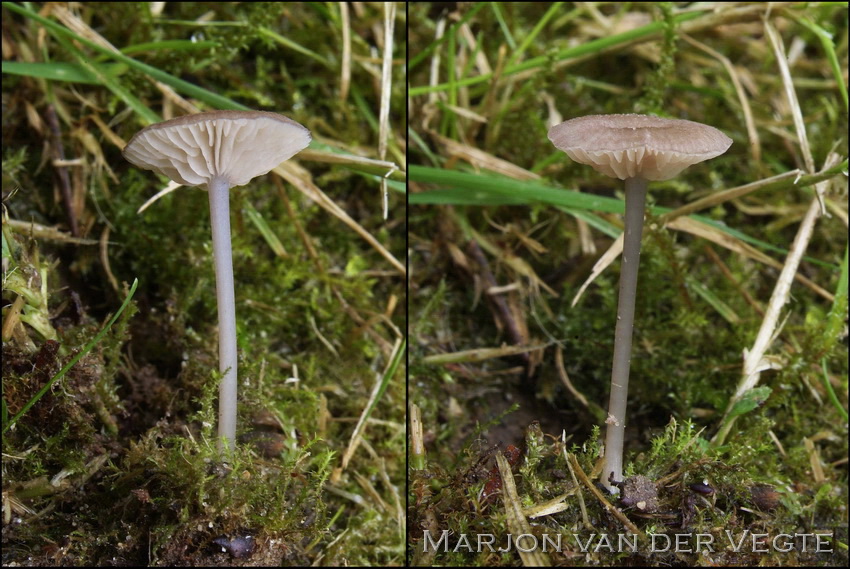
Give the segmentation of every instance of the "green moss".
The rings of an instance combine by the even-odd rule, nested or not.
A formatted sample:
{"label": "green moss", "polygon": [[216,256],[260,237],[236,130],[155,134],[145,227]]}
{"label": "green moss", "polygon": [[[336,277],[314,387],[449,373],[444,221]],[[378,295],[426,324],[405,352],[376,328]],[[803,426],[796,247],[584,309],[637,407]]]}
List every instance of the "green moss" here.
{"label": "green moss", "polygon": [[[429,4],[411,6],[410,33],[416,54],[411,69],[411,162],[443,170],[445,183],[426,183],[433,172],[420,168],[415,176],[422,192],[450,189],[476,205],[435,205],[455,202],[437,191],[410,208],[411,274],[411,400],[421,408],[425,447],[425,469],[411,471],[409,555],[413,566],[515,566],[523,562],[518,552],[454,549],[464,535],[493,534],[502,546],[508,532],[502,495],[483,496],[500,483],[491,455],[515,444],[524,454],[513,470],[521,503],[528,508],[564,494],[564,510],[530,520],[533,535],[564,536],[564,551],[546,556],[553,565],[772,565],[843,565],[847,562],[846,391],[846,223],[820,217],[798,272],[838,299],[834,303],[811,285],[795,280],[758,380],[724,442],[712,444],[742,373],[742,353],[753,346],[780,271],[746,248],[751,246],[782,264],[814,195],[810,190],[758,191],[697,213],[744,234],[743,240],[722,230],[705,238],[647,215],[642,248],[626,435],[626,474],[647,476],[657,484],[658,512],[622,507],[629,521],[645,534],[704,534],[716,540],[713,553],[649,551],[645,539],[636,555],[606,548],[585,552],[572,537],[615,536],[628,530],[584,483],[575,484],[563,450],[570,451],[589,478],[597,483],[616,317],[619,261],[611,262],[573,305],[576,294],[623,226],[619,215],[533,203],[534,197],[504,195],[465,185],[459,173],[529,179],[529,171],[543,178],[528,184],[530,196],[538,183],[605,197],[621,196],[620,186],[556,152],[544,135],[551,123],[588,114],[652,112],[696,120],[722,129],[735,140],[730,152],[669,182],[652,184],[650,204],[674,209],[718,191],[753,183],[798,167],[783,138],[797,139],[793,129],[765,128],[789,109],[766,101],[786,101],[785,88],[770,52],[754,52],[749,33],[724,18],[706,14],[700,34],[687,34],[733,62],[737,73],[752,78],[759,97],[749,100],[762,153],[755,155],[735,85],[718,59],[684,38],[687,14],[677,5],[513,5],[461,4],[447,17],[443,40],[435,40],[439,9]],[[793,34],[813,31],[797,17],[833,35],[838,68],[826,83],[797,65],[791,70],[816,167],[834,150],[842,161],[848,156],[839,80],[846,60],[846,6],[796,7],[792,19],[767,15],[787,48]],[[727,529],[739,538],[754,533],[833,533],[831,554],[803,550],[755,552],[749,544],[736,553],[728,546]],[[429,364],[426,357],[508,344],[546,345],[526,358],[508,357]],[[510,335],[503,314],[488,301],[491,295],[505,299],[515,326],[528,332],[520,341]],[[830,47],[812,39],[818,47],[802,58],[815,69],[829,69]],[[836,211],[846,210],[846,190],[832,187],[824,199]],[[426,530],[435,539],[448,530],[448,550],[423,551]],[[482,248],[488,267],[472,259],[471,242]],[[510,260],[519,257],[529,267],[520,271]]]}
{"label": "green moss", "polygon": [[[404,485],[404,382],[392,377],[362,433],[362,441],[344,471],[339,462],[404,322],[405,282],[368,243],[293,187],[269,174],[230,192],[240,371],[238,434],[242,437],[235,454],[223,462],[216,450],[218,364],[215,291],[207,194],[197,188],[181,188],[138,213],[139,206],[166,184],[162,178],[129,166],[119,147],[145,123],[103,84],[70,85],[23,76],[3,83],[4,97],[15,101],[4,116],[4,187],[28,188],[3,198],[7,219],[59,227],[53,234],[4,225],[4,324],[12,302],[22,297],[21,318],[3,344],[3,425],[78,349],[92,338],[123,299],[122,283],[139,278],[134,303],[91,353],[85,357],[4,436],[4,503],[12,521],[4,532],[4,561],[60,565],[308,565],[313,563],[375,565],[400,563],[403,557],[399,494]],[[78,15],[104,38],[149,65],[231,99],[230,103],[283,112],[310,128],[319,147],[356,148],[356,154],[377,158],[378,132],[371,119],[381,104],[370,69],[353,64],[349,98],[340,98],[340,6],[260,4],[200,6],[174,3],[156,17],[147,3],[125,3],[105,12],[81,5]],[[377,181],[339,164],[303,160],[313,182],[403,263],[406,236],[396,229],[405,209],[393,194],[389,222],[383,219]],[[75,212],[85,240],[70,239],[54,167],[41,164],[43,148],[54,149],[53,131],[33,127],[26,119],[41,114],[44,100],[54,103],[65,153],[87,165],[70,167]],[[114,80],[154,112],[181,114],[147,76],[123,66]],[[369,52],[374,32],[384,24],[381,5],[350,14],[354,58]],[[13,15],[5,4],[2,12],[20,52],[32,53],[31,16]],[[403,138],[404,83],[395,72],[390,140]],[[220,542],[251,535],[255,550],[245,559],[222,552]],[[37,51],[50,61],[69,57],[48,32]],[[202,96],[186,100],[205,111],[213,105]],[[83,47],[86,56],[99,65],[99,55]],[[394,47],[395,62],[405,49],[401,41]],[[24,101],[40,101],[29,116]]]}

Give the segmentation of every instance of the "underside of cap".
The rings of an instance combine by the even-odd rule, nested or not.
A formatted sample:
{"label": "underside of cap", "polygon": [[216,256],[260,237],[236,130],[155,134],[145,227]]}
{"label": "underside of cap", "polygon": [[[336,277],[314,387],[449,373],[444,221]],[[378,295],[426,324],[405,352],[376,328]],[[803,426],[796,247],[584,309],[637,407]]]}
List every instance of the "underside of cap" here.
{"label": "underside of cap", "polygon": [[716,128],[687,120],[668,119],[645,115],[628,114],[624,115],[594,115],[572,119],[551,128],[548,135],[553,144],[577,162],[589,165],[603,174],[620,179],[640,177],[650,181],[659,181],[673,178],[690,165],[713,158],[725,152],[733,141]]}
{"label": "underside of cap", "polygon": [[254,111],[212,111],[178,118],[149,126],[134,135],[123,150],[124,158],[138,167],[155,171],[183,185],[190,186],[206,186],[215,178],[225,179],[231,187],[247,184],[254,177],[267,173],[278,165],[309,145],[311,138],[309,130],[291,119],[274,113]]}

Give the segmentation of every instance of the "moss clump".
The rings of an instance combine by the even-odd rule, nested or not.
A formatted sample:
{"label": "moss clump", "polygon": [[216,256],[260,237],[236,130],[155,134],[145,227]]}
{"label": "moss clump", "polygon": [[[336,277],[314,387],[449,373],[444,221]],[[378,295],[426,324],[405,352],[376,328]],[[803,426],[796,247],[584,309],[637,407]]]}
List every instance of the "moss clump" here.
{"label": "moss clump", "polygon": [[[223,461],[215,450],[217,342],[215,294],[207,195],[199,189],[180,189],[138,213],[139,207],[164,185],[155,175],[135,169],[120,156],[123,142],[158,116],[241,106],[281,112],[309,127],[322,160],[299,161],[298,188],[318,187],[367,233],[404,263],[402,162],[391,181],[389,222],[382,217],[379,177],[363,174],[355,159],[378,158],[379,137],[387,136],[389,160],[404,158],[396,141],[404,139],[404,82],[393,82],[389,133],[380,134],[375,116],[383,93],[373,88],[371,46],[382,45],[383,5],[362,5],[344,21],[352,35],[351,59],[370,63],[352,66],[347,98],[341,88],[343,5],[288,4],[166,5],[161,15],[149,4],[127,2],[107,11],[84,5],[35,13],[26,5],[5,3],[2,16],[15,54],[38,53],[45,61],[34,67],[25,54],[21,74],[4,83],[4,188],[27,188],[4,196],[3,426],[98,332],[126,295],[123,283],[139,279],[132,305],[94,348],[3,435],[4,563],[46,565],[218,565],[398,564],[403,557],[399,497],[404,484],[404,382],[384,371],[405,320],[405,277],[340,218],[273,173],[231,193],[240,377],[237,452]],[[144,67],[114,61],[73,36],[88,25],[87,39],[98,36],[154,70],[173,90],[162,91]],[[368,404],[372,409],[345,470],[339,463]],[[393,45],[395,79],[403,41]],[[370,401],[377,381],[384,388],[378,401]],[[44,79],[35,69],[62,72]],[[55,111],[56,124],[37,120]],[[59,15],[78,20],[73,31]],[[70,161],[54,160],[61,150]]]}
{"label": "moss clump", "polygon": [[[554,565],[844,565],[847,561],[847,288],[845,215],[818,217],[777,320],[766,317],[781,269],[815,206],[845,212],[847,195],[842,176],[848,155],[845,123],[846,6],[798,6],[784,13],[747,6],[765,17],[753,27],[725,15],[668,4],[572,5],[481,3],[455,6],[411,5],[409,32],[413,56],[410,61],[411,177],[418,191],[410,195],[411,289],[411,399],[421,410],[424,467],[411,471],[409,560],[416,566],[517,565],[526,561],[515,547],[505,552],[475,547],[476,535],[492,535],[505,546],[511,522],[493,476],[493,453],[522,445],[524,455],[514,471],[519,499],[527,513],[546,504],[550,513],[528,520],[534,537],[562,536],[563,548],[544,557]],[[572,457],[593,482],[598,482],[599,432],[606,420],[617,297],[617,239],[622,231],[622,194],[611,181],[565,158],[545,137],[550,126],[579,116],[635,112],[690,119],[721,129],[735,141],[727,154],[651,189],[641,257],[625,444],[629,491],[637,494],[648,478],[657,487],[616,515],[588,484],[573,481]],[[742,362],[763,326],[773,334],[760,362],[758,385],[725,415],[742,375]],[[639,552],[618,549],[618,536],[632,532],[672,539],[679,532],[691,551],[651,550],[651,538],[638,538]],[[793,86],[783,78],[785,54],[749,38],[764,37],[767,32],[786,48],[803,36],[814,47],[790,66]],[[773,176],[788,176],[806,152],[830,181],[774,184]],[[668,212],[712,196],[718,201],[675,220]],[[813,534],[830,534],[831,553],[813,551]],[[427,530],[436,541],[445,534],[448,547],[423,551]],[[714,540],[714,551],[694,551],[699,534]],[[797,533],[789,550],[773,537]],[[718,192],[734,188],[750,190],[738,199]],[[805,122],[805,133],[793,125],[792,112]],[[572,302],[590,275],[594,278],[577,302]],[[543,436],[523,432],[536,421]]]}

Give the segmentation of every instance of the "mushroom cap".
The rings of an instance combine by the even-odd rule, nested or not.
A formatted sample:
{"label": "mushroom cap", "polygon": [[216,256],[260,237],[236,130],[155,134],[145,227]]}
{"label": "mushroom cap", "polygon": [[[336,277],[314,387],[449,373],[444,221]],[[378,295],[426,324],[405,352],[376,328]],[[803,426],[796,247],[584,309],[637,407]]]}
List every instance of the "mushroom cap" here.
{"label": "mushroom cap", "polygon": [[182,185],[191,186],[206,186],[216,177],[225,179],[231,187],[247,184],[254,177],[265,174],[307,146],[311,139],[310,131],[300,124],[284,116],[275,113],[255,111],[211,111],[182,117],[151,125],[136,133],[125,146],[123,154],[128,161],[141,168],[155,171]]}
{"label": "mushroom cap", "polygon": [[610,115],[594,115],[571,119],[549,129],[548,137],[557,148],[565,152],[574,161],[592,166],[596,170],[606,175],[624,180],[628,178],[639,177],[651,181],[659,181],[673,178],[690,165],[713,158],[724,153],[733,142],[730,138],[714,127],[686,120],[661,118],[647,115],[629,114],[614,114]]}

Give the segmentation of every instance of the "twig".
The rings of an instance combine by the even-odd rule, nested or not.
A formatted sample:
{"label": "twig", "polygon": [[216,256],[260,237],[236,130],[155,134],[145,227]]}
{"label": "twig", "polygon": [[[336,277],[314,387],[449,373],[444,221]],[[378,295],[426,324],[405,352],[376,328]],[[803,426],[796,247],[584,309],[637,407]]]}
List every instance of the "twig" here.
{"label": "twig", "polygon": [[[487,297],[492,304],[496,318],[505,328],[512,343],[516,345],[524,345],[526,341],[504,295],[487,293]],[[484,289],[489,290],[499,285],[489,268],[489,264],[481,249],[475,240],[470,240],[467,246],[467,252],[479,267],[478,275],[482,280]],[[526,362],[529,357],[527,353],[521,355]]]}
{"label": "twig", "polygon": [[[764,357],[776,334],[781,310],[788,301],[793,280],[812,235],[816,221],[824,211],[823,194],[826,188],[824,183],[820,183],[815,186],[815,195],[800,225],[767,307],[759,332],[751,348],[744,351],[743,373],[735,393],[730,399],[720,429],[712,440],[714,444],[722,444],[731,429],[737,417],[730,413],[737,402],[748,392],[757,386],[760,378],[760,372],[768,368],[769,364]],[[803,119],[788,66],[783,43],[770,22],[765,22],[765,29],[773,47],[785,88],[801,151],[807,170],[814,171],[815,166],[810,149]],[[831,156],[826,160],[838,162],[837,158]],[[826,167],[833,165],[827,162]]]}
{"label": "twig", "polygon": [[[395,2],[384,2],[384,38],[381,87],[381,102],[379,114],[379,131],[378,152],[380,160],[385,160],[389,135],[389,116],[392,80],[392,60],[394,24],[396,11]],[[386,221],[388,217],[389,202],[386,175],[380,181],[383,199],[383,216]]]}
{"label": "twig", "polygon": [[75,211],[73,205],[73,199],[71,185],[67,167],[63,165],[66,159],[62,139],[60,127],[54,106],[52,104],[48,104],[45,110],[46,120],[51,132],[52,141],[53,165],[59,181],[63,205],[65,210],[72,236],[76,237],[80,236],[79,228]]}
{"label": "twig", "polygon": [[590,523],[585,504],[583,494],[580,490],[574,467],[569,459],[569,454],[566,450],[566,437],[565,432],[562,435],[562,450],[564,454],[564,457],[577,491],[576,492],[582,517],[583,523],[586,529],[593,531],[595,530],[594,526]]}
{"label": "twig", "polygon": [[581,468],[577,460],[574,455],[570,454],[568,456],[573,468],[581,481],[596,497],[605,509],[610,512],[631,532],[644,538],[645,534],[626,517],[617,507],[610,503],[602,493],[589,479],[585,473]]}
{"label": "twig", "polygon": [[[523,512],[521,502],[519,498],[510,464],[501,452],[497,452],[495,457],[503,484],[503,493],[502,497],[506,512],[506,522],[510,533],[517,536],[526,535],[532,535],[532,529]],[[536,548],[530,550],[518,547],[519,554],[525,567],[542,567],[551,565],[550,558]]]}
{"label": "twig", "polygon": [[344,102],[347,98],[350,86],[351,72],[351,39],[350,20],[348,6],[347,2],[339,2],[341,26],[342,32],[342,50],[341,67],[340,90],[340,101]]}

